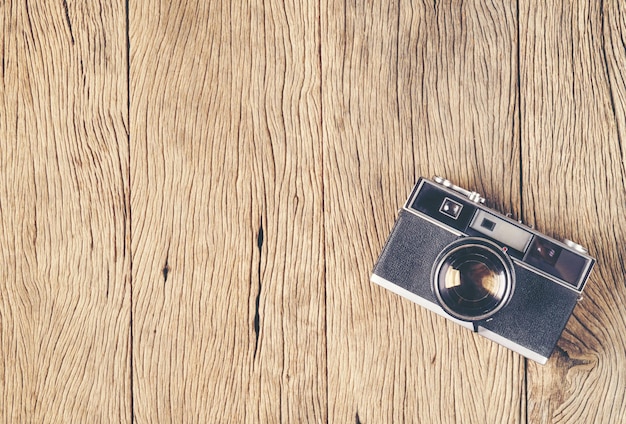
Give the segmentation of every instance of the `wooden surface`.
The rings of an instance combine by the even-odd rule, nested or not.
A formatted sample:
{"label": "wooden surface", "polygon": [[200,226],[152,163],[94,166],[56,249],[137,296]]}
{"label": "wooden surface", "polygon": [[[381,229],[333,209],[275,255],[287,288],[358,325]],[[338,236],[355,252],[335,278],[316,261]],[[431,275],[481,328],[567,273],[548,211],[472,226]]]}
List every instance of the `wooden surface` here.
{"label": "wooden surface", "polygon": [[[626,301],[625,268],[626,8],[617,2],[457,2],[292,2],[251,0],[247,2],[4,2],[0,7],[1,73],[0,122],[0,422],[521,422],[614,423],[626,421]],[[567,237],[587,246],[599,262],[553,356],[544,367],[533,363],[369,282],[370,272],[401,206],[417,177],[439,174],[484,194],[492,207],[520,218],[555,238]]]}

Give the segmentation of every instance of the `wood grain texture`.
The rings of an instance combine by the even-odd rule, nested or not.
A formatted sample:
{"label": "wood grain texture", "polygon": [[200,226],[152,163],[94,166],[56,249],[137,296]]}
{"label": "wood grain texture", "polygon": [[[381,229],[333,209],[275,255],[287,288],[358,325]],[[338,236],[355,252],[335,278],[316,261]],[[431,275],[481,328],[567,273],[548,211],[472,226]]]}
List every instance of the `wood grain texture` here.
{"label": "wood grain texture", "polygon": [[[82,3],[62,1],[3,2],[0,11],[0,422],[514,422],[617,423],[626,421],[626,285],[624,208],[626,204],[626,8],[617,0],[599,2],[452,2],[324,0],[300,3],[275,0]],[[549,364],[541,367],[369,282],[371,271],[400,208],[417,177],[439,174],[485,195],[496,210],[510,212],[555,238],[568,237],[588,247],[599,262]]]}
{"label": "wood grain texture", "polygon": [[131,404],[129,334],[130,312],[130,253],[128,249],[129,166],[128,162],[125,19],[123,2],[93,2],[83,5],[69,5],[64,2],[9,2],[0,5],[0,35],[2,50],[0,111],[0,421],[9,423],[28,422],[129,422]]}
{"label": "wood grain texture", "polygon": [[516,72],[517,25],[515,7],[477,2],[459,5],[448,2],[429,4],[402,2],[348,2],[322,1],[322,36],[325,224],[326,238],[329,418],[331,422],[516,422],[525,420],[524,361],[516,355],[369,282],[370,272],[394,221],[396,212],[420,175],[442,174],[464,185],[482,190],[501,208],[519,210],[519,155]]}
{"label": "wood grain texture", "polygon": [[171,2],[133,2],[130,9],[132,182],[134,413],[137,422],[233,422],[326,421],[325,337],[320,104],[319,17],[315,5],[296,6],[275,2]]}
{"label": "wood grain texture", "polygon": [[592,4],[559,2],[547,7],[544,3],[520,2],[520,24],[521,44],[520,65],[522,128],[522,167],[524,211],[528,220],[556,238],[568,237],[588,247],[598,262],[584,293],[584,299],[576,308],[553,356],[545,367],[530,365],[528,370],[529,422],[626,422],[626,321],[623,311],[626,295],[624,259],[626,251],[623,241],[626,237],[623,209],[626,204],[624,155],[626,94],[625,6],[616,0]]}

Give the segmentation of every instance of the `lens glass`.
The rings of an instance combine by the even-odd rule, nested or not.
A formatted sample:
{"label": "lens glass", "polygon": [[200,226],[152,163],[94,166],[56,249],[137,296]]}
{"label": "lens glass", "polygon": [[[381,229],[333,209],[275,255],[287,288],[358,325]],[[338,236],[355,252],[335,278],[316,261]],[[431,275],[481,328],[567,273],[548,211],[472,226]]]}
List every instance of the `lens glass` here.
{"label": "lens glass", "polygon": [[502,258],[503,254],[488,246],[471,243],[465,243],[450,250],[442,259],[435,279],[437,296],[447,311],[457,318],[470,321],[484,319],[499,309],[510,292],[512,283],[510,271]]}

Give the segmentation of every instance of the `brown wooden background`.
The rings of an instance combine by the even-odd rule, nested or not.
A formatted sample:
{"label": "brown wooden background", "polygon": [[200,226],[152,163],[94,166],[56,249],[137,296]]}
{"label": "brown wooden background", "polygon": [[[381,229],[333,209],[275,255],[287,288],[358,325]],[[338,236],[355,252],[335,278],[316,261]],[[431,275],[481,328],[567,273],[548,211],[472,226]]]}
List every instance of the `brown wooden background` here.
{"label": "brown wooden background", "polygon": [[[257,1],[7,1],[0,3],[1,78],[0,99],[0,421],[5,422],[494,422],[618,423],[626,421],[626,292],[625,279],[626,7],[617,0],[599,2],[449,2],[321,0],[309,2]],[[546,366],[538,366],[368,282],[370,272],[399,208],[418,177],[438,174],[484,194],[495,209],[513,214],[556,238],[568,237],[587,246],[599,262],[556,350]]]}

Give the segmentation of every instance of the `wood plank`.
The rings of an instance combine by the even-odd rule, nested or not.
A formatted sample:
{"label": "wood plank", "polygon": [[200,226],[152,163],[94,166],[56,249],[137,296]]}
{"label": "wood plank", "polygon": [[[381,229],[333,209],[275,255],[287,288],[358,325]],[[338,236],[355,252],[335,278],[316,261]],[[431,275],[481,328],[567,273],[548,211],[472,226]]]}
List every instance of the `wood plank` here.
{"label": "wood plank", "polygon": [[545,367],[530,365],[528,369],[529,422],[626,422],[626,393],[623,388],[626,377],[626,319],[622,313],[626,296],[624,259],[626,255],[623,207],[626,203],[624,157],[626,97],[626,22],[624,6],[618,0],[596,3],[544,2],[522,1],[520,5],[520,52],[521,83],[523,204],[527,219],[541,230],[558,238],[566,237],[586,246],[599,261],[584,292],[584,299],[576,308],[553,356]]}
{"label": "wood plank", "polygon": [[329,419],[333,422],[518,422],[525,421],[524,359],[369,282],[370,272],[395,219],[395,214],[419,176],[441,174],[461,185],[484,193],[498,210],[520,212],[517,80],[517,25],[515,5],[442,2],[427,5],[410,2],[342,2],[322,0],[322,41],[324,160],[324,217],[326,236]]}
{"label": "wood plank", "polygon": [[133,291],[133,314],[135,418],[144,422],[185,421],[212,422],[219,419],[230,422],[326,421],[325,338],[323,247],[319,35],[319,17],[316,5],[292,6],[279,1],[151,2],[131,2],[130,19],[132,108],[131,112]]}
{"label": "wood plank", "polygon": [[0,35],[2,50],[0,101],[0,311],[0,422],[130,422],[131,415],[129,330],[130,316],[130,262],[128,220],[129,189],[127,115],[125,8],[123,2],[92,2],[78,5],[61,2],[9,2],[0,6]]}

